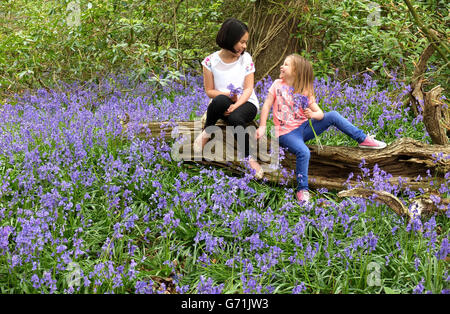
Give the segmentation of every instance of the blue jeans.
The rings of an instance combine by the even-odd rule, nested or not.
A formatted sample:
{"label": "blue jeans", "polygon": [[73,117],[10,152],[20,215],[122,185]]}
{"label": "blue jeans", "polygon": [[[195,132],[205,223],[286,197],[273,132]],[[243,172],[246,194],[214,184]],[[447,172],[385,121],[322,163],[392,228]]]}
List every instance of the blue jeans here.
{"label": "blue jeans", "polygon": [[[296,166],[297,186],[297,190],[308,190],[308,171],[310,156],[309,148],[306,146],[305,142],[314,138],[314,133],[308,121],[306,122],[296,129],[279,137],[279,144],[290,152],[296,155]],[[363,142],[365,140],[366,136],[363,131],[353,125],[336,111],[329,112],[326,112],[322,120],[317,120],[311,119],[315,131],[317,135],[321,134],[332,125],[359,143]]]}

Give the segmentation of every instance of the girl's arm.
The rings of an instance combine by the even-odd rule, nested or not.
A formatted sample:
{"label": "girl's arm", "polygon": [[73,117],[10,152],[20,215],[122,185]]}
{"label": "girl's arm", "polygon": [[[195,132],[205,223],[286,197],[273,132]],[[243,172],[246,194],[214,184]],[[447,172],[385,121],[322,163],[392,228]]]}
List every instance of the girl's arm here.
{"label": "girl's arm", "polygon": [[310,103],[309,107],[304,110],[304,112],[305,116],[309,119],[311,118],[317,120],[322,120],[324,116],[324,114],[322,110],[318,105],[315,100],[315,99],[314,95],[312,98],[312,102]]}
{"label": "girl's arm", "polygon": [[215,89],[214,80],[214,78],[212,72],[205,67],[203,65],[203,75],[204,85],[205,91],[208,97],[212,99],[218,96],[219,95],[223,95],[230,97],[230,92],[222,92],[218,90]]}
{"label": "girl's arm", "polygon": [[251,73],[246,76],[244,80],[243,91],[243,92],[239,98],[235,103],[236,107],[238,107],[248,101],[248,100],[251,96],[253,92],[254,84],[254,73]]}
{"label": "girl's arm", "polygon": [[258,139],[265,135],[266,131],[266,124],[269,113],[274,101],[274,96],[270,93],[269,92],[267,96],[261,111],[259,127],[256,132],[256,139]]}

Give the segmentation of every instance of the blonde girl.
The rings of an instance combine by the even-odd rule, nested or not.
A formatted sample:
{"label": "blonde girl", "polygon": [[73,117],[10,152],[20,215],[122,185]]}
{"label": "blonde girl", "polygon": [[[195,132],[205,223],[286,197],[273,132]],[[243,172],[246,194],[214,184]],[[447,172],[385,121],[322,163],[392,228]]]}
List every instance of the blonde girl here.
{"label": "blonde girl", "polygon": [[[286,58],[280,69],[280,78],[275,80],[270,88],[261,112],[260,123],[256,133],[257,140],[266,133],[266,123],[270,109],[273,107],[273,119],[275,127],[275,136],[278,137],[280,146],[288,149],[288,151],[296,155],[296,173],[297,181],[296,198],[300,203],[309,201],[310,197],[308,189],[308,171],[310,156],[310,152],[305,142],[314,138],[314,132],[319,135],[332,125],[359,143],[360,148],[380,149],[386,147],[385,143],[368,136],[361,130],[353,125],[336,111],[324,113],[316,102],[313,87],[314,79],[313,68],[309,61],[297,54],[292,54]],[[312,129],[310,123],[304,123],[311,119]]]}

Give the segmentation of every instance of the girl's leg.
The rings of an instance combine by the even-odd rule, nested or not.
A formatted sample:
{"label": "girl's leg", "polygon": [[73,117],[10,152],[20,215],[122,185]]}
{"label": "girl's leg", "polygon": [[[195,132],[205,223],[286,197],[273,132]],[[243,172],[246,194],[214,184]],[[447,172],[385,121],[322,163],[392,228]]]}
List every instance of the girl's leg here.
{"label": "girl's leg", "polygon": [[[360,143],[366,139],[366,135],[363,131],[356,127],[343,117],[336,111],[333,111],[324,113],[324,118],[320,121],[312,119],[312,124],[317,135],[323,133],[328,127],[332,125],[336,127],[345,134]],[[314,133],[311,128],[307,121],[304,136],[305,142],[314,138]]]}
{"label": "girl's leg", "polygon": [[[249,131],[250,130],[246,129],[247,124],[254,120],[257,113],[256,106],[248,101],[240,106],[235,110],[227,117],[224,118],[228,125],[235,127],[235,139],[237,136],[238,153],[243,154],[245,158],[250,157],[249,160],[250,167],[255,170],[255,178],[262,179],[264,173],[262,168],[257,161],[257,156],[250,156],[250,136]],[[244,136],[244,143],[242,143],[242,135]],[[244,132],[240,135],[239,132]]]}
{"label": "girl's leg", "polygon": [[208,107],[206,120],[204,128],[207,133],[210,134],[210,132],[208,132],[207,127],[212,126],[214,126],[218,119],[224,119],[224,114],[225,112],[233,102],[230,98],[224,95],[219,95],[212,100]]}
{"label": "girl's leg", "polygon": [[279,144],[283,147],[287,148],[290,152],[296,155],[296,165],[297,187],[297,191],[304,190],[308,190],[308,172],[310,156],[310,152],[304,141],[304,137],[305,123],[296,129],[286,134],[279,137]]}
{"label": "girl's leg", "polygon": [[219,95],[212,100],[207,109],[207,115],[203,131],[198,135],[194,142],[194,151],[201,152],[204,146],[209,140],[211,136],[212,130],[208,127],[214,126],[218,119],[224,119],[224,115],[223,115],[232,103],[232,100],[228,97],[224,95]]}
{"label": "girl's leg", "polygon": [[[246,128],[247,124],[254,120],[256,116],[257,112],[255,105],[249,102],[246,102],[233,111],[229,116],[225,117],[225,121],[226,121],[228,125],[233,126],[237,132],[244,132],[244,143],[238,140],[238,151],[244,154],[244,158],[247,158],[250,154],[250,136],[248,132],[245,128]],[[239,134],[235,134],[239,140]],[[237,128],[241,126],[243,128]]]}

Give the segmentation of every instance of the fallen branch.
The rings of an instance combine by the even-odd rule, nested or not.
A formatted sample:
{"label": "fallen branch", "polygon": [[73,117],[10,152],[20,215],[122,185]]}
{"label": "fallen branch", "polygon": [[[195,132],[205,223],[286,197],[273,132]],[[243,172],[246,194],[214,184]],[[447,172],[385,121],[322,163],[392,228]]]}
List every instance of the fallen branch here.
{"label": "fallen branch", "polygon": [[371,199],[382,202],[394,210],[395,213],[401,216],[409,213],[407,207],[396,197],[390,193],[383,191],[376,191],[368,189],[360,188],[353,188],[355,189],[346,190],[339,192],[338,195],[340,197],[357,197],[367,199]]}
{"label": "fallen branch", "polygon": [[353,188],[355,189],[345,190],[338,193],[338,197],[357,197],[381,202],[391,208],[394,212],[400,216],[407,215],[411,219],[422,216],[423,214],[438,213],[444,214],[448,208],[450,201],[449,199],[441,199],[438,195],[439,201],[444,206],[440,208],[432,201],[429,194],[423,195],[410,201],[411,206],[409,208],[401,202],[402,201],[392,194],[385,191],[373,190],[362,188]]}

